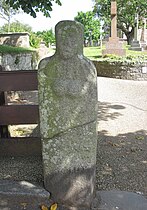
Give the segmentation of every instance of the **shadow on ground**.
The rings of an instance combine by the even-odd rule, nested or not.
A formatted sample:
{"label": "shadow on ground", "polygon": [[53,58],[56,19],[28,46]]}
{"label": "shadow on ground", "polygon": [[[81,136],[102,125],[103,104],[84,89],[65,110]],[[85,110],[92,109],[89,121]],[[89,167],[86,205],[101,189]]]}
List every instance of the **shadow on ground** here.
{"label": "shadow on ground", "polygon": [[[107,130],[100,130],[98,133],[98,142],[97,163],[97,189],[100,190],[115,190],[113,189],[119,190],[137,192],[142,193],[147,196],[147,151],[147,131],[142,129],[143,130],[138,130],[134,132],[122,133],[115,136],[110,135]],[[125,106],[117,105],[111,105],[111,103],[106,103],[99,102],[99,111],[98,116],[99,122],[104,121],[108,121],[109,119],[116,120],[121,114],[117,111],[124,108],[125,110]]]}
{"label": "shadow on ground", "polygon": [[[118,112],[118,110],[122,109],[126,109],[124,108],[126,107],[118,104],[113,104],[113,105],[110,103],[106,102],[102,102],[98,101],[98,121],[108,121],[109,119],[114,120],[118,118],[120,115],[121,117],[121,113]],[[111,109],[111,113],[110,111]]]}

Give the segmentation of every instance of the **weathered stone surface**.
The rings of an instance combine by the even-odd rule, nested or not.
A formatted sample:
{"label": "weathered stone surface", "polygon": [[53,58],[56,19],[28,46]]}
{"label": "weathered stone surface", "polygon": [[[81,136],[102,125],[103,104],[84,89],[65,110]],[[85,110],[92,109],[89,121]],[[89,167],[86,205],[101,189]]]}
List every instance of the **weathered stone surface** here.
{"label": "weathered stone surface", "polygon": [[19,33],[12,33],[0,34],[0,44],[3,45],[7,45],[21,47],[25,47],[29,48],[30,47],[29,40],[29,33],[25,32],[21,32]]}
{"label": "weathered stone surface", "polygon": [[96,88],[97,75],[95,67],[88,59],[83,56],[83,27],[81,24],[74,21],[60,21],[56,27],[56,38],[57,42],[56,53],[51,57],[43,59],[40,63],[38,73],[39,85],[40,127],[43,149],[44,173],[45,186],[47,190],[49,190],[55,201],[70,206],[90,206],[91,200],[93,198],[95,178],[96,150],[97,143],[96,139],[96,122],[97,86]]}
{"label": "weathered stone surface", "polygon": [[15,53],[9,54],[0,54],[0,63],[4,68],[5,66],[5,69],[9,71],[14,70],[29,70],[36,69],[37,67],[37,56],[36,52],[31,52],[33,53],[23,53],[13,54]]}
{"label": "weathered stone surface", "polygon": [[97,70],[97,73],[98,77],[104,77],[115,78],[119,79],[130,80],[147,81],[147,62],[146,64],[143,60],[139,62],[141,63],[126,62],[122,63],[121,61],[114,61],[108,62],[107,60],[103,61],[99,61],[93,60],[93,62]]}
{"label": "weathered stone surface", "polygon": [[51,204],[50,197],[50,193],[48,192],[43,188],[36,186],[35,185],[28,182],[23,181],[19,182],[10,181],[6,181],[2,180],[4,181],[0,181],[0,209],[3,210],[18,210],[22,209],[31,210],[40,210],[42,205],[47,206],[49,207]]}
{"label": "weathered stone surface", "polygon": [[102,51],[103,55],[110,54],[114,54],[120,56],[125,56],[126,54],[125,48],[124,50],[123,47],[123,43],[119,41],[119,38],[117,37],[115,38],[109,37],[109,40],[106,44],[106,49],[105,49]]}
{"label": "weathered stone surface", "polygon": [[[109,49],[103,50],[103,55],[113,54],[116,55],[121,56],[125,56],[126,54],[124,49],[120,49],[110,48],[109,46]],[[116,46],[117,46],[117,45],[116,44]]]}
{"label": "weathered stone surface", "polygon": [[131,44],[130,50],[137,51],[142,51],[141,45],[139,41],[134,40]]}

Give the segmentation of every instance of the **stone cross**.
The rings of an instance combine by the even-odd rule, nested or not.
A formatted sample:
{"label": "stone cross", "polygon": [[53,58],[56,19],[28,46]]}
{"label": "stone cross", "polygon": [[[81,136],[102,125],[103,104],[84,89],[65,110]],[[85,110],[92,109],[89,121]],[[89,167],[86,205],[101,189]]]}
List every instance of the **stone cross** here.
{"label": "stone cross", "polygon": [[146,23],[146,18],[143,18],[143,25],[141,34],[141,38],[140,41],[145,42],[146,40],[145,41],[145,37]]}
{"label": "stone cross", "polygon": [[135,17],[135,23],[134,36],[134,41],[138,41],[138,14],[136,14]]}
{"label": "stone cross", "polygon": [[117,5],[116,1],[111,1],[111,37],[115,39],[116,37],[117,39]]}
{"label": "stone cross", "polygon": [[126,54],[125,48],[124,50],[123,47],[122,43],[119,41],[119,37],[117,37],[117,5],[116,0],[112,0],[111,3],[111,37],[110,35],[109,40],[106,44],[106,49],[102,51],[102,54],[105,55],[110,54],[114,54],[120,56],[125,56]]}
{"label": "stone cross", "polygon": [[92,62],[83,56],[83,37],[84,28],[80,23],[73,21],[61,21],[55,26],[56,42],[56,53],[51,57],[45,58],[40,62],[38,71],[39,91],[40,128],[43,152],[42,150],[44,170],[44,182],[45,188],[51,193],[53,201],[58,203],[60,209],[69,210],[89,210],[94,195],[95,187],[95,171],[96,161],[97,139],[96,131],[97,113],[97,75],[96,70]]}
{"label": "stone cross", "polygon": [[142,47],[140,42],[138,38],[138,14],[136,14],[135,17],[135,23],[134,34],[134,38],[131,44],[130,50],[137,51],[142,51],[143,48]]}
{"label": "stone cross", "polygon": [[142,20],[143,24],[141,33],[140,42],[142,49],[142,50],[146,50],[147,46],[147,42],[145,38],[146,24],[146,18],[143,18]]}

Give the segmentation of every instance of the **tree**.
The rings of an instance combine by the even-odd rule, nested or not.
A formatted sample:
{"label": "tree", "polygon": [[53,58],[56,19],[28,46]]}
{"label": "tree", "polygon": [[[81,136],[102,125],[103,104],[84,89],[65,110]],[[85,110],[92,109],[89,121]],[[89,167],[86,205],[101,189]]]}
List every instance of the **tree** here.
{"label": "tree", "polygon": [[41,38],[36,35],[36,34],[32,32],[31,34],[30,32],[30,36],[29,41],[31,47],[35,48],[39,48],[41,40]]}
{"label": "tree", "polygon": [[[27,24],[23,24],[18,21],[14,21],[16,22],[12,22],[10,25],[10,32],[28,32],[29,34],[29,36],[30,46],[34,48],[38,48],[40,45],[41,38],[36,35],[32,30],[32,27]],[[9,28],[8,24],[3,25],[0,29],[0,32],[3,33],[7,32],[8,30],[8,26]]]}
{"label": "tree", "polygon": [[6,4],[5,0],[0,0],[0,18],[1,18],[7,21],[8,26],[7,31],[8,33],[10,30],[10,21],[12,17],[13,16],[18,13],[19,13],[19,11],[10,7],[10,5]]}
{"label": "tree", "polygon": [[44,16],[49,17],[50,17],[50,11],[52,11],[52,6],[54,5],[51,3],[55,1],[58,5],[62,5],[61,4],[60,0],[5,0],[6,4],[10,5],[10,7],[12,7],[14,9],[19,10],[17,9],[22,9],[25,13],[29,14],[35,18],[36,17],[36,13],[40,11],[43,12]]}
{"label": "tree", "polygon": [[0,29],[1,32],[3,33],[8,31],[8,26],[10,31],[11,32],[27,32],[31,33],[32,31],[32,27],[27,24],[23,24],[18,21],[14,21],[16,22],[12,22],[9,26],[8,24],[4,24]]}
{"label": "tree", "polygon": [[93,44],[90,42],[94,41],[97,42],[100,36],[100,23],[98,19],[97,19],[92,11],[89,11],[85,13],[83,12],[78,12],[78,14],[74,19],[79,22],[83,24],[84,26],[84,40],[85,46],[87,41],[91,44],[89,45]]}
{"label": "tree", "polygon": [[55,43],[55,35],[52,30],[53,29],[49,29],[51,30],[41,31],[36,32],[36,35],[42,39],[45,43],[48,48],[49,44],[50,42],[50,44]]}
{"label": "tree", "polygon": [[[127,38],[128,44],[130,44],[134,36],[135,22],[135,14],[138,14],[140,18],[141,21],[142,17],[147,17],[147,1],[145,0],[117,0],[117,27],[125,34]],[[99,18],[104,21],[105,26],[108,25],[106,26],[110,25],[111,18],[110,14],[111,0],[102,0],[104,1],[98,0],[94,0],[95,4],[94,8],[94,12],[98,15]]]}

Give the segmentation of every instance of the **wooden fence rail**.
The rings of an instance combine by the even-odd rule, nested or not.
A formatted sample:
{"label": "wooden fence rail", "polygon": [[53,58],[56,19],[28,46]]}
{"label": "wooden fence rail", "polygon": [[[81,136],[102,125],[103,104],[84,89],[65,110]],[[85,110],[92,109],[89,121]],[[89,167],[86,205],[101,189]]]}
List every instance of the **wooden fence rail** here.
{"label": "wooden fence rail", "polygon": [[38,105],[23,104],[13,105],[7,105],[5,102],[4,98],[5,92],[10,91],[31,91],[36,90],[38,89],[37,70],[21,70],[17,71],[0,71],[0,138],[0,156],[15,156],[36,155],[40,155],[41,153],[41,141],[39,137],[9,137],[9,135],[3,134],[8,125],[31,124],[38,124],[39,122],[39,112]]}
{"label": "wooden fence rail", "polygon": [[37,90],[38,88],[37,71],[35,70],[21,70],[19,71],[0,71],[0,92],[3,91],[26,91]]}

